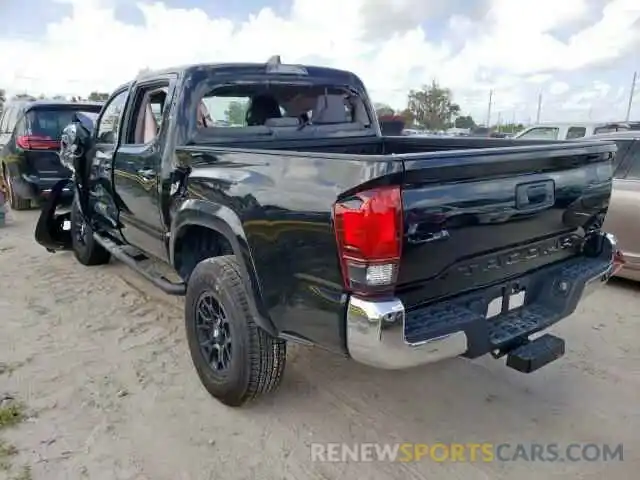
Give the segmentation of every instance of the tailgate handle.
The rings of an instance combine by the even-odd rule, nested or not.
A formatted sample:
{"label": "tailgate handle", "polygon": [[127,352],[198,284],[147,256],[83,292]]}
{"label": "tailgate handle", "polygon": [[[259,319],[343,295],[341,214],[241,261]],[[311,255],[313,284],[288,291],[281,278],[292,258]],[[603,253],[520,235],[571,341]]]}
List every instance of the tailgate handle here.
{"label": "tailgate handle", "polygon": [[516,188],[516,209],[539,209],[552,206],[555,202],[555,185],[553,180],[546,180],[540,182],[530,183],[518,185]]}

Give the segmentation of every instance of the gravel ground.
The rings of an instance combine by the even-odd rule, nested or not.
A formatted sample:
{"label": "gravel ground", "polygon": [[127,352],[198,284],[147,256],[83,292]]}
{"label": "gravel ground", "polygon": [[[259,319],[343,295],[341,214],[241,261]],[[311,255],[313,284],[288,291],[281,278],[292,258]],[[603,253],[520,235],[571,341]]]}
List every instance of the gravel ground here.
{"label": "gravel ground", "polygon": [[[293,347],[289,350],[287,371],[280,391],[249,408],[234,411],[216,402],[201,387],[188,355],[183,326],[181,300],[165,296],[118,262],[99,268],[84,268],[68,253],[49,254],[33,241],[33,230],[38,212],[13,212],[8,225],[0,230],[0,395],[25,402],[27,418],[21,424],[0,430],[0,438],[16,446],[18,453],[7,458],[13,466],[8,472],[0,468],[0,478],[71,479],[261,479],[503,479],[605,478],[631,480],[640,469],[640,328],[640,286],[615,281],[586,300],[576,314],[554,329],[567,340],[567,356],[532,375],[521,374],[488,357],[472,362],[460,359],[402,372],[376,371],[316,349]],[[424,459],[414,463],[323,463],[310,461],[310,442],[435,442],[556,443],[563,445],[578,442],[624,444],[624,462],[436,462]],[[18,470],[28,464],[31,472]]]}

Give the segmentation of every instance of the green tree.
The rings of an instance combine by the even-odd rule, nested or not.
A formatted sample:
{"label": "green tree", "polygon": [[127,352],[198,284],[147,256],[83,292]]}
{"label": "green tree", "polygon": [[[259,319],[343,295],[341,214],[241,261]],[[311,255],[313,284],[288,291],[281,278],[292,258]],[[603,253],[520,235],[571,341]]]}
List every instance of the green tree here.
{"label": "green tree", "polygon": [[4,107],[4,104],[6,100],[6,90],[2,88],[0,88],[0,112],[2,112]]}
{"label": "green tree", "polygon": [[89,101],[105,101],[108,99],[109,95],[108,93],[94,91],[92,92],[91,92],[88,98]]}
{"label": "green tree", "polygon": [[499,125],[501,126],[496,125],[493,127],[496,131],[499,130],[500,132],[513,134],[517,133],[525,128],[523,124],[519,123],[518,124],[510,123],[506,123],[508,124]]}
{"label": "green tree", "polygon": [[415,125],[415,117],[411,111],[407,108],[400,112],[399,111],[399,116],[403,118],[406,127],[411,127]]}
{"label": "green tree", "polygon": [[456,118],[454,124],[455,128],[470,129],[476,128],[476,124],[471,115],[468,116],[460,116]]}
{"label": "green tree", "polygon": [[394,112],[393,108],[386,104],[382,103],[374,103],[374,107],[376,111],[376,115],[379,117],[383,116],[394,115],[395,112]]}
{"label": "green tree", "polygon": [[244,125],[245,121],[245,116],[247,108],[247,104],[239,101],[233,101],[229,103],[226,111],[224,112],[225,118],[230,124],[239,125]]}
{"label": "green tree", "polygon": [[460,112],[460,106],[453,102],[451,90],[440,86],[436,80],[433,80],[431,84],[423,86],[421,90],[411,90],[408,96],[408,103],[407,108],[415,119],[415,123],[426,129],[435,130],[440,130],[445,129]]}

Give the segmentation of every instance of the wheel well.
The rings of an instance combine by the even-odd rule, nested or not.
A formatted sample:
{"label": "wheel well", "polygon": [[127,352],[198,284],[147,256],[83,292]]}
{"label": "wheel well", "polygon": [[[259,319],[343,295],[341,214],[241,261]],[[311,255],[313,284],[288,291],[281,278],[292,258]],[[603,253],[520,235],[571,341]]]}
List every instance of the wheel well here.
{"label": "wheel well", "polygon": [[180,230],[179,235],[176,239],[174,249],[174,267],[184,281],[188,281],[189,277],[199,262],[205,259],[220,256],[233,254],[234,253],[230,243],[221,233],[206,227],[198,225],[189,225]]}

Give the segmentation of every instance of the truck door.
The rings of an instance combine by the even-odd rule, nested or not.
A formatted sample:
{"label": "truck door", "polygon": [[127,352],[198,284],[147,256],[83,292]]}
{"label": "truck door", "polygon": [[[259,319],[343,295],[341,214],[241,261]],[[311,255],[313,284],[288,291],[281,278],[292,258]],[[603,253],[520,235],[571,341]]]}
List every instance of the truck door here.
{"label": "truck door", "polygon": [[162,220],[160,199],[162,183],[160,177],[162,159],[167,131],[168,108],[174,92],[175,76],[167,76],[136,84],[130,94],[131,98],[127,112],[120,143],[114,157],[114,189],[123,205],[119,210],[119,221],[122,235],[128,243],[162,260],[167,260],[166,235],[167,229]]}
{"label": "truck door", "polygon": [[117,218],[118,220],[116,197],[113,190],[112,167],[114,156],[118,141],[122,120],[122,116],[128,96],[128,89],[123,87],[112,94],[105,104],[98,118],[94,129],[95,147],[96,152],[90,167],[89,190],[90,188],[89,206],[93,213],[93,217],[101,224],[101,228],[114,232],[118,231]]}

